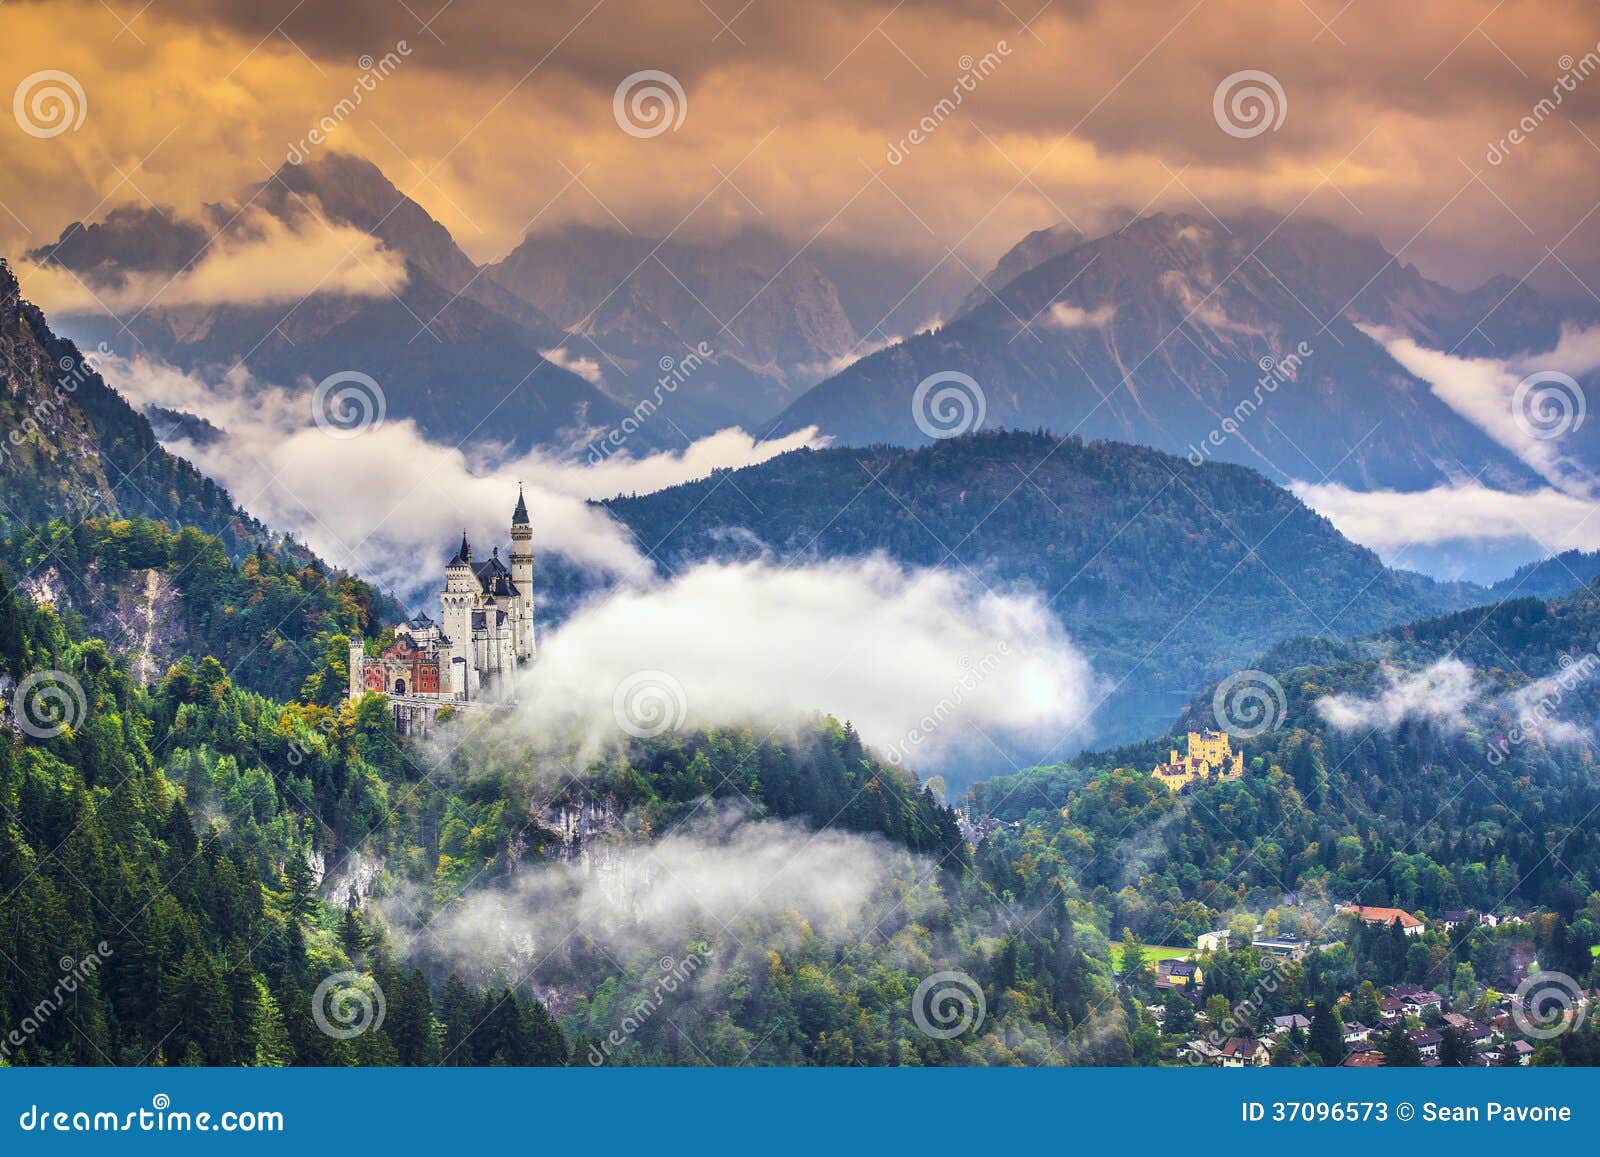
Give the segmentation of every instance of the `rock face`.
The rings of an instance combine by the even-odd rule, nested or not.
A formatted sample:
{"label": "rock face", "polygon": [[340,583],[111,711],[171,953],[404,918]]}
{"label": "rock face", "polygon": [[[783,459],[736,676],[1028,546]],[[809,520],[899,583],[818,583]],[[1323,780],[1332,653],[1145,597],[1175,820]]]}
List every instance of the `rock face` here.
{"label": "rock face", "polygon": [[1465,294],[1428,281],[1369,238],[1352,237],[1329,225],[1248,218],[1232,222],[1165,214],[1133,221],[1115,233],[1073,245],[1070,233],[1029,240],[1002,261],[1000,274],[1042,258],[937,332],[918,335],[858,362],[797,400],[774,425],[780,434],[811,425],[849,444],[922,444],[932,435],[912,404],[919,384],[935,373],[966,373],[979,384],[985,401],[984,428],[1033,428],[1141,443],[1186,456],[1220,432],[1202,455],[1255,466],[1275,480],[1331,480],[1359,487],[1418,488],[1482,470],[1485,483],[1516,487],[1537,481],[1525,465],[1400,365],[1373,332],[1374,325],[1392,328],[1434,348],[1501,357],[1554,347],[1564,316],[1531,291],[1496,283]]}
{"label": "rock face", "polygon": [[183,623],[182,596],[167,575],[154,568],[133,570],[116,583],[104,582],[97,563],[85,569],[80,595],[75,597],[55,564],[23,577],[20,587],[35,604],[82,615],[88,634],[103,639],[112,649],[128,655],[130,672],[143,687],[159,681],[173,662],[194,650]]}

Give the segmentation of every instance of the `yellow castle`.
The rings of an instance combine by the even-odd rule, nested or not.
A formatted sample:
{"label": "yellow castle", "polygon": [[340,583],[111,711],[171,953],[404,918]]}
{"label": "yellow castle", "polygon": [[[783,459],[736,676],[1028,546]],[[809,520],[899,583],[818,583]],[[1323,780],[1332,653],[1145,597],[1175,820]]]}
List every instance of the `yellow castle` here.
{"label": "yellow castle", "polygon": [[1217,783],[1240,779],[1243,772],[1243,753],[1233,753],[1229,735],[1223,731],[1207,730],[1187,733],[1188,753],[1182,759],[1175,748],[1171,750],[1169,762],[1155,766],[1152,775],[1175,793],[1195,781]]}

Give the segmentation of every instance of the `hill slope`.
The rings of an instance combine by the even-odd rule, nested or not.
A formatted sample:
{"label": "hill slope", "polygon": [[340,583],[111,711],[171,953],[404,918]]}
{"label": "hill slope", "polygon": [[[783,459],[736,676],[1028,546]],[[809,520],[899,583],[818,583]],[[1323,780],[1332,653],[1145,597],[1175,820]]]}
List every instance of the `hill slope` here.
{"label": "hill slope", "polygon": [[1299,634],[1353,635],[1470,602],[1476,587],[1448,586],[1385,568],[1373,553],[1344,539],[1326,520],[1251,470],[1219,463],[1197,467],[1148,448],[1003,432],[949,440],[913,452],[887,447],[794,452],[766,463],[642,497],[614,499],[605,505],[665,567],[766,551],[781,560],[854,557],[880,551],[908,565],[960,567],[989,584],[1027,587],[1042,596],[1116,689],[1107,707],[1109,734],[1145,734],[1165,722],[1200,682],[1237,666],[1276,640]]}

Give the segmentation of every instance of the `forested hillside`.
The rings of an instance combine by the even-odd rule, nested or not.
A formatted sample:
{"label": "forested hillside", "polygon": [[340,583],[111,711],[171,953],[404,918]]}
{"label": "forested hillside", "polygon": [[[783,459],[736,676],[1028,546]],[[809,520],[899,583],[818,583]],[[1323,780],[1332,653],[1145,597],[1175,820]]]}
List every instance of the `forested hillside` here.
{"label": "forested hillside", "polygon": [[114,515],[139,516],[163,521],[174,529],[191,526],[220,537],[229,553],[237,557],[272,539],[263,526],[236,508],[226,492],[187,462],[162,450],[148,422],[106,383],[77,346],[54,335],[41,312],[24,298],[10,267],[0,258],[0,429],[6,432],[0,447],[0,526],[9,532],[48,519]]}
{"label": "forested hillside", "polygon": [[191,527],[175,532],[152,520],[101,518],[70,524],[53,520],[0,543],[0,557],[20,576],[31,598],[52,605],[77,637],[93,636],[131,658],[131,671],[144,682],[157,681],[171,663],[184,656],[213,656],[245,687],[286,700],[299,695],[325,705],[334,703],[346,687],[347,653],[330,654],[330,639],[336,634],[375,638],[384,623],[402,617],[400,606],[361,580],[332,571],[315,558],[290,562],[259,547],[237,564],[228,557],[221,541]]}
{"label": "forested hillside", "polygon": [[[1468,604],[1483,593],[1469,584],[1442,585],[1417,575],[1386,569],[1374,553],[1343,538],[1329,522],[1253,470],[1224,464],[1198,466],[1144,447],[1008,432],[951,439],[912,452],[889,447],[792,452],[766,463],[651,494],[612,500],[605,505],[668,570],[705,558],[769,553],[781,562],[883,553],[908,565],[956,568],[994,586],[1029,588],[1043,598],[1115,691],[1103,711],[1100,734],[1124,739],[1160,729],[1193,690],[1283,638],[1299,635],[1347,636]],[[1591,576],[1594,559],[1576,558],[1567,589]]]}
{"label": "forested hillside", "polygon": [[[1541,969],[1600,984],[1593,946],[1600,944],[1600,790],[1591,724],[1600,714],[1600,592],[1591,586],[1554,601],[1525,599],[1392,629],[1351,641],[1297,640],[1273,648],[1247,677],[1262,693],[1264,732],[1238,742],[1247,759],[1243,780],[1171,793],[1149,774],[1186,730],[1228,724],[1229,700],[1199,695],[1170,739],[1165,737],[978,784],[970,795],[974,811],[1003,821],[981,850],[977,866],[984,879],[1042,903],[1060,894],[1104,910],[1111,926],[1146,944],[1191,945],[1208,929],[1265,925],[1311,937],[1344,936],[1336,951],[1317,953],[1292,992],[1275,997],[1264,1014],[1300,1010],[1308,1000],[1331,1003],[1361,979],[1448,988],[1463,974],[1484,983],[1511,972],[1512,951],[1525,942]],[[1449,910],[1525,914],[1524,924],[1407,939],[1397,932],[1347,936],[1333,917],[1341,903],[1359,903],[1439,915]],[[1212,990],[1235,1000],[1259,979],[1265,955],[1235,952],[1235,967]],[[1563,1043],[1570,1063],[1598,1063],[1593,1034]]]}

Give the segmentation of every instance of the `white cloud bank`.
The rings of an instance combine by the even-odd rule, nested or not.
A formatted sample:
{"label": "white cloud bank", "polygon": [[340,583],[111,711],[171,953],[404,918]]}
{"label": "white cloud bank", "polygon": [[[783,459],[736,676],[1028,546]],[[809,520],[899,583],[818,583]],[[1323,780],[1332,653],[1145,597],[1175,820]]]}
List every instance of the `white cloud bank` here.
{"label": "white cloud bank", "polygon": [[1411,544],[1428,546],[1460,541],[1494,543],[1530,541],[1551,552],[1600,549],[1600,503],[1547,488],[1521,494],[1498,490],[1473,482],[1443,485],[1420,491],[1357,491],[1343,485],[1296,482],[1290,486],[1297,497],[1330,519],[1342,534],[1387,556]]}
{"label": "white cloud bank", "polygon": [[250,211],[237,219],[227,231],[216,236],[195,262],[174,274],[142,272],[130,274],[115,285],[92,285],[55,263],[18,262],[17,275],[28,287],[28,297],[48,313],[123,315],[153,308],[232,305],[254,306],[295,302],[312,293],[374,297],[397,291],[407,283],[404,260],[369,234],[350,226],[332,224],[319,214],[303,213],[290,223],[263,211]]}
{"label": "white cloud bank", "polygon": [[955,572],[905,569],[882,558],[787,568],[765,562],[700,565],[658,586],[622,590],[581,610],[545,640],[520,694],[527,723],[542,735],[578,720],[591,743],[602,743],[623,729],[756,723],[776,727],[820,709],[853,723],[868,743],[916,768],[940,766],[967,753],[990,753],[999,739],[1050,740],[1085,732],[1096,680],[1044,604],[1031,595],[993,593]]}
{"label": "white cloud bank", "polygon": [[1409,337],[1384,328],[1363,326],[1405,369],[1427,383],[1435,395],[1537,473],[1549,485],[1522,492],[1500,490],[1466,479],[1417,491],[1359,491],[1339,484],[1299,482],[1290,485],[1297,497],[1329,518],[1343,534],[1388,556],[1409,545],[1435,546],[1448,543],[1507,544],[1535,543],[1546,551],[1600,549],[1600,474],[1573,454],[1571,437],[1589,417],[1581,386],[1568,418],[1553,432],[1540,426],[1559,412],[1537,413],[1537,395],[1524,390],[1519,417],[1518,387],[1531,375],[1554,370],[1576,378],[1600,368],[1600,328],[1566,328],[1554,350],[1504,359],[1463,358],[1423,347]]}
{"label": "white cloud bank", "polygon": [[1317,700],[1317,712],[1335,729],[1343,731],[1393,729],[1408,721],[1428,720],[1447,730],[1456,730],[1465,724],[1465,711],[1479,700],[1481,693],[1474,668],[1458,659],[1445,657],[1419,672],[1404,672],[1386,665],[1382,672],[1387,686],[1375,696],[1366,697],[1349,694],[1336,694]]}
{"label": "white cloud bank", "polygon": [[225,432],[210,445],[173,438],[169,447],[228,488],[239,505],[278,530],[292,534],[330,562],[412,597],[432,591],[445,558],[464,530],[485,548],[504,541],[519,481],[524,483],[539,550],[557,552],[586,567],[642,582],[651,569],[622,526],[587,501],[630,492],[645,493],[707,476],[714,469],[754,464],[801,446],[821,444],[811,429],[763,443],[734,428],[706,437],[681,451],[636,458],[620,453],[592,466],[538,450],[513,458],[431,442],[409,420],[387,419],[353,437],[333,438],[314,423],[311,385],[295,390],[260,385],[243,373],[212,385],[158,361],[101,357],[97,364],[111,383],[137,405],[152,404],[201,416]]}
{"label": "white cloud bank", "polygon": [[[576,931],[619,961],[679,953],[688,945],[705,943],[706,971],[731,968],[748,940],[755,956],[780,943],[784,925],[798,936],[801,924],[830,942],[846,943],[895,910],[891,895],[932,874],[932,865],[878,839],[829,829],[812,831],[788,822],[751,822],[736,808],[711,809],[654,842],[619,842],[591,848],[585,862],[542,864],[518,873],[507,885],[468,894],[415,934],[411,951],[423,947],[469,977],[505,971],[520,977],[558,955]],[[402,928],[414,921],[410,905],[401,900],[385,906],[390,923]]]}

